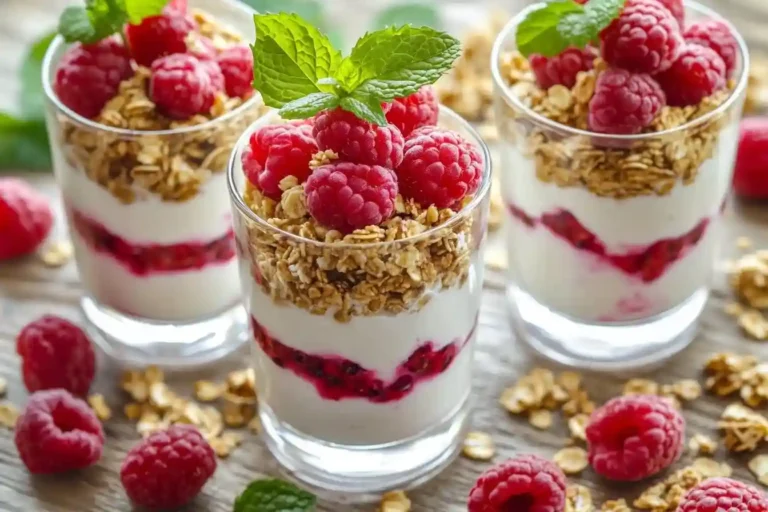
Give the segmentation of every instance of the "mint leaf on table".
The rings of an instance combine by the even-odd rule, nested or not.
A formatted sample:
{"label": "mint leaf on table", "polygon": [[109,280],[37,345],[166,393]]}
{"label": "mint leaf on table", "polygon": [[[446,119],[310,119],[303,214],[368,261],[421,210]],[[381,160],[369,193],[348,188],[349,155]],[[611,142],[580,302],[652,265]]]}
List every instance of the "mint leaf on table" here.
{"label": "mint leaf on table", "polygon": [[280,480],[270,479],[253,481],[241,495],[235,501],[233,512],[310,512],[315,510],[316,502],[315,496],[298,488],[292,484]]}
{"label": "mint leaf on table", "polygon": [[441,28],[442,22],[440,15],[437,8],[431,4],[423,3],[402,3],[391,6],[380,11],[374,19],[372,26],[375,29],[383,28],[389,26],[399,26],[407,24],[411,24],[415,26],[428,26],[434,28]]}
{"label": "mint leaf on table", "polygon": [[73,6],[67,7],[60,17],[58,30],[67,42],[94,43],[120,31],[127,20],[127,15],[125,11],[125,0],[86,0],[86,7]]}
{"label": "mint leaf on table", "polygon": [[40,119],[26,120],[16,118],[6,113],[0,112],[0,169],[29,170],[49,169],[51,165],[50,151],[48,144],[48,137],[44,120]]}
{"label": "mint leaf on table", "polygon": [[161,14],[169,0],[122,0],[125,5],[125,12],[129,22],[133,24],[138,24],[145,18]]}
{"label": "mint leaf on table", "polygon": [[20,106],[22,115],[27,119],[43,119],[44,115],[44,94],[42,84],[42,63],[47,50],[56,33],[54,32],[47,34],[34,43],[29,50],[22,65],[20,73],[21,90],[20,95]]}

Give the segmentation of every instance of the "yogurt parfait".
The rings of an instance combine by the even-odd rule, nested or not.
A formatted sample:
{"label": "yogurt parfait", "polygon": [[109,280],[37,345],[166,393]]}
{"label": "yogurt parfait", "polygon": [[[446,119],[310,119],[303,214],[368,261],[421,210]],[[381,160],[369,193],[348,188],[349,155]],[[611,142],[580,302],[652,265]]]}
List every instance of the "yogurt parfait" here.
{"label": "yogurt parfait", "polygon": [[676,0],[618,0],[605,11],[582,1],[568,4],[568,14],[554,14],[555,36],[545,38],[535,21],[554,7],[540,4],[528,8],[511,21],[497,40],[492,60],[496,92],[496,118],[502,137],[502,189],[507,208],[510,278],[509,294],[521,337],[543,354],[565,364],[607,370],[641,367],[660,362],[685,347],[694,337],[696,322],[706,303],[720,235],[719,225],[730,187],[748,64],[744,42],[729,23],[701,6]]}
{"label": "yogurt parfait", "polygon": [[[342,60],[324,36],[298,17],[281,14],[257,16],[257,34],[272,30],[269,37],[255,42],[256,76],[270,77],[275,72],[257,56],[297,23],[314,39],[315,48],[329,48],[330,58],[313,70],[320,83],[333,84],[321,106],[298,110],[271,93],[270,83],[256,84],[268,103],[281,109],[257,121],[240,139],[230,164],[230,183],[243,281],[254,337],[254,360],[266,444],[281,463],[300,481],[319,490],[355,493],[361,500],[384,491],[415,485],[435,474],[454,458],[468,422],[474,341],[476,336],[482,283],[482,249],[487,218],[490,171],[487,149],[470,126],[450,110],[439,107],[431,85],[458,55],[458,41],[432,29],[407,27],[370,33]],[[398,45],[410,52],[405,60],[384,62],[390,75],[366,67],[366,51],[385,55]],[[367,109],[358,109],[350,100],[362,89],[370,95]],[[409,71],[429,60],[436,68],[421,76]],[[411,76],[411,85],[393,84],[387,76]],[[430,48],[415,49],[419,40],[432,44]],[[290,101],[309,102],[304,93]]]}

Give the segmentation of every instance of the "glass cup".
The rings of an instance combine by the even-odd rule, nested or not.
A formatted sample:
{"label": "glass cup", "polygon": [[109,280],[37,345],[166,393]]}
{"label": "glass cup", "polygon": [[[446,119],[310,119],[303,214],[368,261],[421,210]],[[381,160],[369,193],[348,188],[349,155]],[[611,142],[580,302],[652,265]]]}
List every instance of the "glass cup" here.
{"label": "glass cup", "polygon": [[[352,493],[359,502],[375,499],[384,491],[411,487],[431,478],[451,462],[459,450],[469,420],[473,351],[483,279],[483,251],[489,206],[490,160],[487,148],[471,126],[446,108],[441,108],[439,125],[457,131],[482,149],[485,163],[483,181],[477,193],[458,213],[432,208],[421,211],[419,219],[358,231],[345,237],[307,220],[301,186],[286,190],[279,203],[257,196],[254,210],[243,199],[253,193],[242,173],[241,154],[254,130],[280,121],[276,113],[268,114],[252,126],[239,140],[229,165],[229,187],[234,213],[242,282],[254,334],[253,357],[260,405],[259,412],[267,446],[294,479],[333,500]],[[400,202],[400,210],[416,216],[416,212]]]}
{"label": "glass cup", "polygon": [[[223,115],[201,124],[179,122],[172,129],[154,130],[146,112],[154,107],[146,98],[145,87],[137,81],[132,97],[101,114],[102,122],[81,117],[58,100],[52,86],[56,67],[67,46],[59,35],[50,47],[44,61],[43,80],[47,101],[47,121],[57,182],[60,186],[84,293],[81,305],[94,340],[112,357],[133,364],[154,364],[170,366],[191,366],[215,360],[233,351],[247,341],[247,317],[240,298],[234,234],[225,181],[225,167],[238,136],[266,110],[258,93],[243,102],[238,99],[213,104]],[[189,3],[245,37],[252,33],[252,11],[243,4],[228,0],[194,0]]]}
{"label": "glass cup", "polygon": [[[659,132],[637,135],[615,136],[586,132],[586,108],[594,86],[594,74],[581,74],[572,92],[560,85],[533,95],[520,57],[514,57],[516,26],[541,3],[525,9],[512,19],[497,38],[492,57],[496,121],[501,137],[502,169],[500,177],[507,214],[505,229],[509,256],[509,298],[516,326],[525,341],[539,353],[564,365],[609,371],[638,369],[658,364],[685,348],[694,338],[699,317],[707,300],[720,238],[721,216],[730,187],[748,70],[748,51],[738,32],[729,24],[739,44],[738,62],[728,89],[698,106],[702,115],[695,117],[696,108],[664,110],[656,120]],[[720,17],[697,3],[685,2],[688,22]],[[575,116],[579,129],[554,121],[560,116]]]}

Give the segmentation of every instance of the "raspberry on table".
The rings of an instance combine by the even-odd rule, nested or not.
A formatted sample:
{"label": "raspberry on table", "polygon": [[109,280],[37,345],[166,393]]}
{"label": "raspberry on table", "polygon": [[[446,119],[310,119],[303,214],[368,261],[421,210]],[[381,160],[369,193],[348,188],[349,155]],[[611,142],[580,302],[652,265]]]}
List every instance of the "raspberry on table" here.
{"label": "raspberry on table", "polygon": [[406,137],[416,129],[426,126],[435,126],[438,120],[439,108],[437,97],[433,87],[429,86],[424,86],[417,92],[407,97],[396,99],[386,106],[386,117],[389,122],[398,128],[403,136]]}
{"label": "raspberry on table", "polygon": [[127,25],[125,33],[132,56],[139,65],[149,67],[160,57],[175,54],[182,54],[187,52],[187,36],[197,28],[196,23],[183,11],[173,8],[168,8],[161,14],[145,18],[139,25]]}
{"label": "raspberry on table", "polygon": [[726,78],[730,78],[735,70],[739,51],[739,44],[727,24],[718,20],[709,20],[692,24],[684,33],[684,37],[688,43],[697,44],[707,47],[713,50],[723,59],[726,69]]}
{"label": "raspberry on table", "polygon": [[623,396],[612,399],[594,412],[586,429],[589,461],[596,473],[611,480],[628,481],[637,481],[656,474],[677,461],[683,450],[685,438],[685,420],[679,411],[665,398],[649,395],[638,395],[634,396]]}
{"label": "raspberry on table", "polygon": [[322,225],[346,233],[372,225],[378,225],[389,218],[394,211],[395,202],[398,191],[398,185],[393,171],[382,166],[343,162],[339,162],[319,167],[309,176],[305,188],[307,207],[310,214]]}
{"label": "raspberry on table", "polygon": [[0,261],[11,259],[31,254],[42,244],[52,229],[53,223],[53,214],[49,205],[49,200],[21,179],[15,178],[0,178],[0,242]]}
{"label": "raspberry on table", "polygon": [[154,510],[176,509],[186,504],[198,495],[207,481],[213,476],[217,465],[214,450],[193,425],[173,425],[166,430],[155,432],[132,448],[125,457],[120,470],[120,478],[127,495],[134,504]]}
{"label": "raspberry on table", "polygon": [[768,512],[768,500],[762,491],[730,478],[721,477],[707,479],[686,493],[678,505],[677,512]]}
{"label": "raspberry on table", "polygon": [[217,60],[225,79],[227,94],[231,97],[237,97],[244,98],[250,95],[253,91],[253,54],[249,47],[242,45],[236,45],[223,50],[219,55]]}
{"label": "raspberry on table", "polygon": [[670,12],[655,0],[628,0],[623,12],[601,34],[601,51],[603,59],[611,66],[628,70],[633,72],[654,74],[670,68],[682,49],[684,42],[680,27]]}
{"label": "raspberry on table", "polygon": [[378,126],[370,123],[359,118],[352,113],[339,109],[322,111],[315,117],[313,134],[321,151],[332,150],[338,154],[341,159],[356,163],[371,165],[378,165],[392,169],[398,166],[403,158],[404,137],[394,125]]}
{"label": "raspberry on table", "polygon": [[589,47],[585,49],[575,48],[568,48],[558,55],[548,58],[539,54],[533,54],[529,57],[529,61],[539,86],[545,90],[557,84],[570,88],[574,86],[579,72],[592,70],[597,54],[595,48]]}
{"label": "raspberry on table", "polygon": [[590,129],[595,132],[600,133],[623,135],[639,133],[642,129],[650,125],[666,102],[665,95],[658,83],[650,76],[646,74],[636,74],[620,69],[609,69],[599,75],[595,88],[594,94],[589,104],[589,113],[588,120]]}
{"label": "raspberry on table", "polygon": [[58,473],[86,468],[96,463],[101,458],[104,441],[104,435],[101,423],[86,402],[73,396],[63,388],[36,392],[30,396],[25,408],[18,419],[15,429],[15,442],[20,458],[31,473],[38,474]]}
{"label": "raspberry on table", "polygon": [[763,117],[745,118],[740,124],[740,136],[734,172],[734,190],[739,196],[752,199],[768,199],[768,118]]}
{"label": "raspberry on table", "polygon": [[209,67],[194,56],[186,54],[173,54],[158,59],[152,64],[150,82],[149,86],[150,96],[160,110],[169,117],[177,119],[187,119],[197,114],[202,114],[208,112],[213,104],[216,92],[216,85],[211,79],[211,71]]}
{"label": "raspberry on table", "polygon": [[51,315],[46,315],[26,325],[19,333],[16,340],[16,350],[22,359],[22,375],[27,390],[31,392],[48,389],[64,389],[75,395],[82,396],[87,395],[95,375],[96,357],[91,343],[82,329],[65,319]]}
{"label": "raspberry on table", "polygon": [[671,68],[655,77],[666,94],[667,103],[672,106],[684,106],[697,105],[705,98],[726,87],[726,67],[722,58],[711,48],[695,44],[689,44],[683,50]]}
{"label": "raspberry on table", "polygon": [[281,199],[282,191],[279,185],[281,180],[288,176],[295,176],[300,184],[306,181],[311,172],[310,163],[313,157],[318,151],[318,147],[312,135],[312,128],[309,124],[287,123],[276,125],[270,125],[258,130],[251,135],[248,145],[242,155],[242,163],[244,172],[249,181],[267,196],[277,201]]}
{"label": "raspberry on table", "polygon": [[504,512],[509,511],[562,512],[565,506],[566,492],[566,476],[553,462],[534,455],[523,455],[506,461],[487,470],[479,477],[469,494],[468,505],[468,512]]}
{"label": "raspberry on table", "polygon": [[426,127],[415,131],[406,141],[403,162],[396,170],[401,194],[407,199],[413,199],[425,208],[433,205],[439,208],[447,208],[456,207],[465,197],[474,193],[481,183],[484,168],[483,157],[479,149],[456,132],[430,127]]}
{"label": "raspberry on table", "polygon": [[133,71],[129,52],[117,38],[111,37],[90,45],[77,43],[67,50],[61,59],[56,70],[53,87],[57,96],[64,105],[83,117],[94,118],[100,113],[106,103],[116,95],[120,83],[132,75]]}

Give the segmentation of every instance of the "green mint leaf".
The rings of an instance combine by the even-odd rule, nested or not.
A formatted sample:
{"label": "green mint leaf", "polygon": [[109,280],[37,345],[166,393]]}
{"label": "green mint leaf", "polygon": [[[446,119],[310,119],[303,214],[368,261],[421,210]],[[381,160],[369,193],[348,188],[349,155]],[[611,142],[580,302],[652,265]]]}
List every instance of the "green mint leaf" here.
{"label": "green mint leaf", "polygon": [[348,93],[357,92],[359,96],[369,96],[380,101],[390,101],[395,98],[410,95],[425,85],[433,83],[449,69],[462,50],[460,42],[448,34],[426,27],[403,26],[399,28],[391,27],[367,34],[358,40],[349,57],[343,60],[335,76]]}
{"label": "green mint leaf", "polygon": [[19,119],[7,113],[0,112],[0,170],[47,170],[51,168],[51,160],[45,123],[42,119],[30,120]]}
{"label": "green mint leaf", "polygon": [[298,488],[292,484],[274,479],[260,480],[252,482],[236,500],[234,505],[233,512],[310,512],[315,510],[316,500],[315,496]]}
{"label": "green mint leaf", "polygon": [[145,18],[161,14],[168,1],[169,0],[123,0],[125,7],[125,11],[129,22],[133,24],[138,24]]}
{"label": "green mint leaf", "polygon": [[548,3],[542,7],[530,13],[517,28],[516,37],[516,44],[519,51],[527,57],[535,52],[547,56],[557,55],[571,44],[558,29],[561,20],[568,15],[583,15],[585,8],[571,0],[558,0]]}
{"label": "green mint leaf", "polygon": [[20,104],[21,114],[28,119],[43,119],[44,115],[44,96],[42,84],[42,63],[47,50],[56,33],[55,32],[47,34],[34,43],[30,48],[22,65],[20,72],[21,89]]}
{"label": "green mint leaf", "polygon": [[279,115],[285,119],[306,119],[311,117],[323,110],[332,109],[338,106],[340,101],[338,96],[328,93],[314,93],[286,104],[279,110]]}
{"label": "green mint leaf", "polygon": [[318,80],[332,76],[341,61],[340,52],[334,48],[328,38],[313,26],[294,14],[278,13],[280,14],[258,14],[254,16],[256,31],[256,40],[252,48],[254,56],[254,87],[261,93],[266,105],[277,108],[313,93],[323,92],[317,85]]}
{"label": "green mint leaf", "polygon": [[380,101],[373,97],[356,94],[352,96],[348,96],[341,99],[340,104],[341,108],[352,113],[359,118],[374,124],[381,126],[386,126],[388,122],[382,109]]}
{"label": "green mint leaf", "polygon": [[58,31],[68,43],[80,41],[86,42],[95,40],[96,31],[85,8],[77,6],[70,6],[65,9],[59,18]]}
{"label": "green mint leaf", "polygon": [[86,0],[86,7],[67,7],[60,17],[58,29],[67,42],[94,43],[115,33],[120,32],[127,19],[124,0]]}
{"label": "green mint leaf", "polygon": [[584,6],[584,12],[569,14],[562,18],[557,28],[564,38],[568,40],[571,46],[582,48],[598,37],[599,33],[618,17],[624,5],[627,0],[592,0]]}
{"label": "green mint leaf", "polygon": [[380,11],[374,19],[372,26],[375,30],[389,26],[398,26],[407,24],[411,24],[415,26],[428,26],[434,28],[441,28],[442,22],[440,15],[437,8],[431,4],[423,3],[403,3],[390,6]]}

